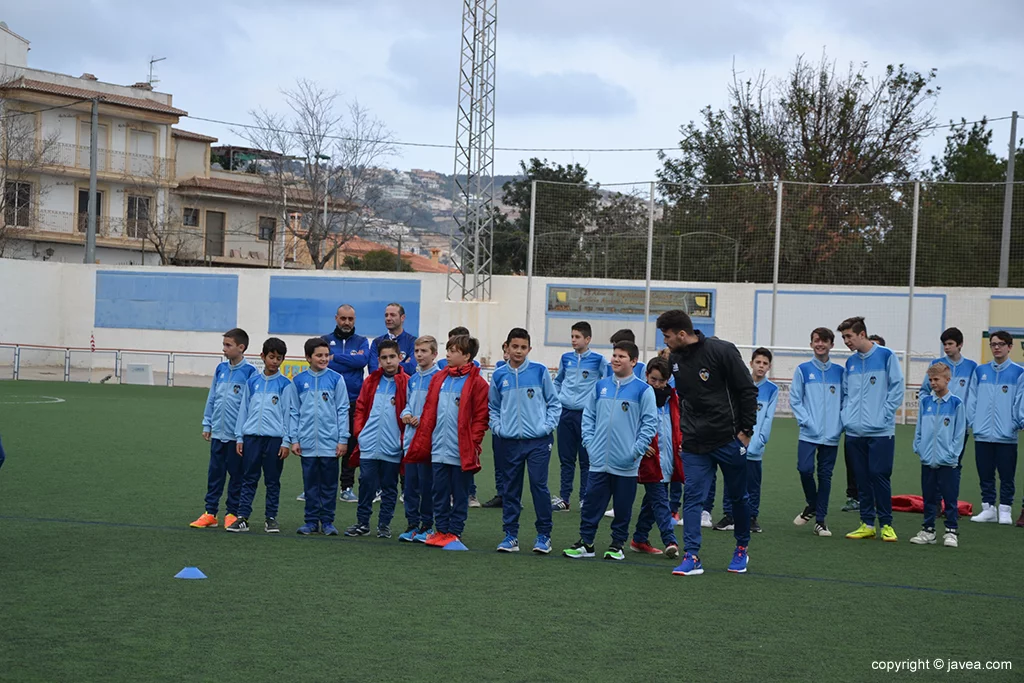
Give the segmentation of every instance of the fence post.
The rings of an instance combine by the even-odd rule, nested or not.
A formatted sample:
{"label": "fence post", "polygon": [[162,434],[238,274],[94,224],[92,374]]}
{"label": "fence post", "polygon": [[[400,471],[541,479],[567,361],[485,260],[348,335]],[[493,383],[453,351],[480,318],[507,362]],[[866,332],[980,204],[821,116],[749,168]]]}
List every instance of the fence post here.
{"label": "fence post", "polygon": [[530,326],[532,297],[533,273],[533,261],[535,237],[536,200],[537,188],[537,180],[531,181],[531,195],[528,244],[527,267],[527,282],[526,305],[525,329],[529,330]]}
{"label": "fence post", "polygon": [[64,376],[64,381],[69,383],[70,379],[71,359],[71,353],[70,349],[65,349]]}
{"label": "fence post", "polygon": [[20,355],[21,347],[17,345],[15,347],[14,357],[13,380],[19,380],[20,374]]}
{"label": "fence post", "polygon": [[920,190],[920,181],[915,181],[914,188],[911,245],[909,272],[909,290],[907,320],[907,337],[905,347],[904,370],[904,397],[901,406],[901,424],[907,423],[906,391],[909,385],[912,351],[913,316],[918,238]]}
{"label": "fence post", "polygon": [[655,202],[655,182],[651,181],[649,190],[648,227],[647,241],[645,297],[641,355],[641,359],[646,362],[647,357],[651,291],[651,279],[653,248],[653,237]]}
{"label": "fence post", "polygon": [[1009,150],[1006,173],[1000,256],[998,287],[1003,288],[1008,287],[1008,275],[1011,240],[1011,227],[1013,192],[1016,145],[1016,129],[1018,115],[1017,111],[1012,111]]}
{"label": "fence post", "polygon": [[774,347],[776,339],[777,299],[780,264],[780,252],[782,217],[783,183],[780,179],[777,183],[776,213],[774,251],[773,278],[770,335],[769,346]]}

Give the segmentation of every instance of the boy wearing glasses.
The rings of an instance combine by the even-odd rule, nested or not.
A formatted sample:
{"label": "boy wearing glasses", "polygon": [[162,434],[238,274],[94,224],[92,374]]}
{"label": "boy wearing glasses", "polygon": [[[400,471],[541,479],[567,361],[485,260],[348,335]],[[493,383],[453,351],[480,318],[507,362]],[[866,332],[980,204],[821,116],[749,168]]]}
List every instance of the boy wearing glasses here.
{"label": "boy wearing glasses", "polygon": [[[1024,368],[1008,359],[1014,338],[1008,331],[997,331],[990,335],[990,344],[993,360],[977,367],[971,379],[967,402],[967,420],[975,438],[975,452],[982,496],[982,512],[971,517],[971,522],[996,522],[1008,525],[1012,524],[1012,506],[1015,490],[1014,479],[1017,461],[1017,433],[1022,427],[1022,402],[1024,398]],[[996,472],[999,476],[999,506],[996,506]],[[1018,525],[1024,526],[1024,513]]]}

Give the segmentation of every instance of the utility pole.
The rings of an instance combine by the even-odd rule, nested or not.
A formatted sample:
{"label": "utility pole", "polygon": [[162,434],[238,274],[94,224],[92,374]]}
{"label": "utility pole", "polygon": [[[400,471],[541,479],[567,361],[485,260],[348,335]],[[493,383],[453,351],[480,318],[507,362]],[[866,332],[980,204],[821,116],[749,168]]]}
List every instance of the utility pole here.
{"label": "utility pole", "polygon": [[96,261],[97,211],[98,134],[98,106],[99,98],[94,97],[91,101],[90,163],[89,188],[87,225],[84,263],[93,265]]}
{"label": "utility pole", "polygon": [[1012,111],[1010,137],[1006,174],[1000,255],[1000,261],[998,287],[1003,288],[1008,287],[1008,278],[1011,237],[1011,226],[1016,147],[1016,136],[1018,112]]}

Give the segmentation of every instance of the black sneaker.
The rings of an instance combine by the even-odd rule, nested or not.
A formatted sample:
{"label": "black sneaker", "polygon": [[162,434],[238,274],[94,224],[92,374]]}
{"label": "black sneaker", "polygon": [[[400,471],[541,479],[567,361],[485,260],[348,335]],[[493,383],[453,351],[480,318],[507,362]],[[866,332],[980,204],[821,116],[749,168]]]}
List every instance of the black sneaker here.
{"label": "black sneaker", "polygon": [[270,517],[265,520],[265,533],[279,533],[280,529],[279,525],[276,518]]}
{"label": "black sneaker", "polygon": [[815,509],[809,506],[805,506],[804,510],[795,518],[793,523],[796,525],[801,526],[814,519],[815,517]]}
{"label": "black sneaker", "polygon": [[243,517],[238,517],[230,526],[226,527],[225,531],[232,532],[247,532],[250,530],[247,518]]}
{"label": "black sneaker", "polygon": [[733,530],[735,525],[733,517],[730,515],[725,515],[721,520],[713,526],[713,530]]}
{"label": "black sneaker", "polygon": [[595,550],[593,545],[587,545],[581,540],[579,540],[570,548],[564,550],[563,555],[571,559],[576,559],[591,558],[595,557]]}
{"label": "black sneaker", "polygon": [[483,503],[482,506],[484,508],[503,508],[503,500],[501,496],[494,496],[489,500]]}
{"label": "black sneaker", "polygon": [[367,525],[359,524],[357,523],[349,527],[344,531],[344,535],[349,537],[364,536],[369,534],[370,530]]}
{"label": "black sneaker", "polygon": [[380,525],[377,527],[377,531],[376,535],[378,538],[389,539],[393,536],[392,535],[390,527],[385,525]]}
{"label": "black sneaker", "polygon": [[623,561],[625,557],[621,545],[612,544],[604,554],[603,558],[607,560]]}
{"label": "black sneaker", "polygon": [[758,518],[756,517],[751,517],[750,522],[750,532],[755,533],[762,533],[762,529],[758,522]]}

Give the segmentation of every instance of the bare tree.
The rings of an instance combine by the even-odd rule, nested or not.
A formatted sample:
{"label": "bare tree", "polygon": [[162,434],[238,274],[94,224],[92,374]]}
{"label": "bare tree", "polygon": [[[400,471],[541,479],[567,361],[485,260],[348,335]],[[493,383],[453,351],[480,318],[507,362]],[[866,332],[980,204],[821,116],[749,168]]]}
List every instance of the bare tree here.
{"label": "bare tree", "polygon": [[[35,226],[39,219],[38,206],[46,190],[38,181],[38,174],[46,166],[56,163],[59,138],[58,130],[44,136],[37,131],[35,109],[0,96],[0,257],[10,254],[13,241],[21,233]],[[5,86],[10,79],[0,77],[0,93],[4,92]]]}
{"label": "bare tree", "polygon": [[323,269],[347,240],[360,233],[377,208],[383,194],[372,189],[382,184],[380,166],[396,153],[392,134],[384,124],[356,101],[349,102],[340,112],[341,96],[307,80],[299,80],[294,89],[281,91],[292,114],[285,116],[262,109],[250,112],[255,125],[238,133],[264,155],[256,164],[282,217],[297,209],[302,211],[302,220],[295,224],[285,219],[285,230],[304,242],[314,268]]}

